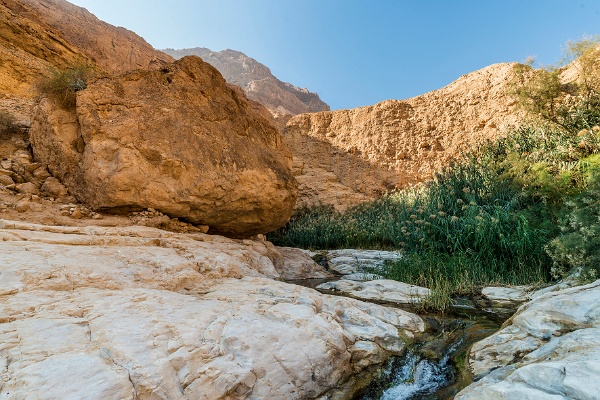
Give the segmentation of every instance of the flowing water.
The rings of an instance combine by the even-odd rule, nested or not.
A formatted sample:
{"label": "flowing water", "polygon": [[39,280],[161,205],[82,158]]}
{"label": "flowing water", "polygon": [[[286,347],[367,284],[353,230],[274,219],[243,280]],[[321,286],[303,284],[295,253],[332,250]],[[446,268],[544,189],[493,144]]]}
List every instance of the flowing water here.
{"label": "flowing water", "polygon": [[[355,400],[442,400],[451,399],[463,388],[471,382],[471,378],[465,366],[468,349],[472,344],[489,336],[498,330],[503,322],[512,315],[515,309],[492,309],[473,299],[456,299],[456,304],[444,314],[428,313],[424,314],[407,306],[401,308],[419,314],[427,324],[427,334],[417,343],[411,346],[400,356],[391,357],[386,364],[375,373],[369,385],[357,392],[353,398]],[[318,280],[306,280],[289,282],[314,288],[319,284],[336,278]]]}
{"label": "flowing water", "polygon": [[510,313],[496,313],[475,309],[455,308],[445,315],[421,315],[428,325],[429,334],[420,342],[410,347],[403,355],[390,358],[384,367],[379,370],[370,384],[356,395],[354,400],[433,400],[451,399],[470,382],[471,378],[465,367],[467,352],[471,345],[497,331]]}

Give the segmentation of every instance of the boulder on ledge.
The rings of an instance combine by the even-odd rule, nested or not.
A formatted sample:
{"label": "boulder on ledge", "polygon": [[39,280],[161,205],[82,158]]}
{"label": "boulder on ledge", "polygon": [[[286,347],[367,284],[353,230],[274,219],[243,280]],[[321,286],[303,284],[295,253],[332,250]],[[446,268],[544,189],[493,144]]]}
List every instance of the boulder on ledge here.
{"label": "boulder on ledge", "polygon": [[217,70],[196,56],[184,58],[155,71],[140,70],[127,73],[119,77],[107,77],[94,80],[85,90],[78,92],[76,110],[66,112],[49,99],[42,99],[35,108],[31,136],[35,157],[48,165],[50,170],[81,201],[96,209],[111,211],[153,208],[167,215],[211,227],[211,232],[237,237],[245,237],[274,230],[285,224],[293,211],[297,195],[297,184],[291,172],[292,154],[283,144],[282,138],[269,121],[268,112],[258,104],[247,100],[239,88],[228,86]]}

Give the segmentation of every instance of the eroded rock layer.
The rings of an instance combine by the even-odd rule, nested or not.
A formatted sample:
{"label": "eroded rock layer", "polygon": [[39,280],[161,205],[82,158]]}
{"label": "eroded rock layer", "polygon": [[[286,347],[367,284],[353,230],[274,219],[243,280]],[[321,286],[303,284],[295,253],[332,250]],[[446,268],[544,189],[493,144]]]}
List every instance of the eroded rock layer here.
{"label": "eroded rock layer", "polygon": [[294,172],[300,184],[299,205],[332,204],[339,210],[397,188],[402,188],[424,180],[476,145],[498,136],[508,126],[518,121],[518,115],[514,108],[516,102],[507,94],[515,63],[493,65],[463,76],[448,86],[407,100],[388,100],[372,106],[346,110],[297,115],[289,121],[284,132],[284,140],[294,154]]}
{"label": "eroded rock layer", "polygon": [[291,173],[291,154],[283,144],[281,136],[263,114],[267,112],[259,105],[247,100],[240,90],[227,85],[218,71],[198,57],[190,56],[155,71],[139,70],[114,78],[101,78],[90,84],[86,90],[78,92],[76,111],[64,110],[49,99],[42,100],[36,108],[30,135],[35,157],[49,166],[50,171],[59,178],[78,199],[96,209],[142,209],[151,207],[167,215],[210,226],[213,232],[236,236],[248,236],[273,230],[285,224],[291,215],[296,200],[297,190],[296,182]]}

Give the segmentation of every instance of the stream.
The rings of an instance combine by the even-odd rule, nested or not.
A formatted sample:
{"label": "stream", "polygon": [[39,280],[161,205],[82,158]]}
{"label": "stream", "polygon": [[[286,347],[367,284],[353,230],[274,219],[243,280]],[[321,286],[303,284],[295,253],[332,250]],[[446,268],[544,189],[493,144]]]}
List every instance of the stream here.
{"label": "stream", "polygon": [[[375,372],[368,386],[358,390],[352,400],[439,400],[451,399],[473,380],[466,368],[467,351],[472,344],[489,336],[498,330],[504,321],[512,315],[517,307],[510,309],[491,308],[490,304],[486,304],[480,299],[458,298],[453,306],[443,314],[419,312],[409,305],[399,307],[421,316],[427,325],[426,333],[417,343],[410,345],[402,355],[392,357],[380,368]],[[314,288],[319,284],[333,279],[291,281],[288,282]],[[390,304],[382,304],[391,307],[398,307]],[[340,294],[328,292],[323,293],[339,295]]]}

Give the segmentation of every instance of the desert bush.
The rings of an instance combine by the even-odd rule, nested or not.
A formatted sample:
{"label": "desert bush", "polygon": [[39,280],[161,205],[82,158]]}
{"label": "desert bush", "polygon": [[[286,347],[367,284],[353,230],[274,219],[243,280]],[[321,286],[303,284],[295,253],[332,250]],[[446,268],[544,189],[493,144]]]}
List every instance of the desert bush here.
{"label": "desert bush", "polygon": [[11,114],[4,111],[0,111],[0,136],[5,136],[13,133],[18,130],[16,123],[15,117]]}
{"label": "desert bush", "polygon": [[591,281],[600,278],[600,168],[595,168],[590,175],[588,188],[580,195],[566,203],[565,207],[567,212],[560,222],[561,235],[552,240],[546,248],[553,260],[552,275],[556,278],[563,278],[574,274],[584,281]]}
{"label": "desert bush", "polygon": [[[580,40],[567,42],[564,58],[558,64],[544,67],[538,70],[531,68],[534,61],[531,57],[525,64],[517,65],[515,69],[516,74],[510,90],[515,97],[519,106],[529,112],[530,115],[560,126],[570,132],[576,132],[600,124],[600,70],[599,65],[600,49],[600,35],[584,37]],[[577,80],[565,84],[561,80],[561,74],[565,65],[572,62],[577,71]]]}
{"label": "desert bush", "polygon": [[93,76],[93,70],[91,66],[86,64],[79,64],[61,69],[54,69],[50,71],[49,76],[40,80],[37,85],[38,90],[41,94],[53,97],[65,108],[69,109],[75,107],[76,101],[76,93],[87,88],[87,81]]}

